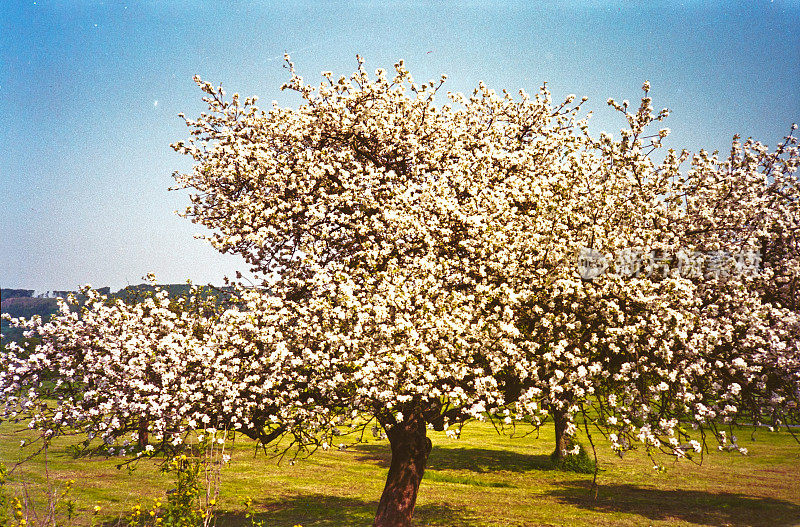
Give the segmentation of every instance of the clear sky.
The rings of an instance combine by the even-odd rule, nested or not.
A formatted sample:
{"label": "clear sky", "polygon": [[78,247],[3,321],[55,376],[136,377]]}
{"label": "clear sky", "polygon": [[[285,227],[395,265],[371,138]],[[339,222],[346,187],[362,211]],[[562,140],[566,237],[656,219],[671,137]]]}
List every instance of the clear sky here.
{"label": "clear sky", "polygon": [[118,289],[152,271],[161,282],[221,283],[221,278],[246,267],[238,258],[218,255],[206,242],[192,238],[201,229],[173,213],[188,203],[186,192],[169,192],[173,171],[188,171],[191,161],[171,151],[169,144],[188,136],[179,112],[195,117],[203,108],[193,74],[242,95],[258,95],[265,104],[295,105],[297,101],[278,89],[288,76],[282,65],[282,53],[288,50],[302,76],[314,80],[322,70],[351,73],[357,52],[366,58],[368,69],[388,68],[401,57],[418,81],[449,75],[446,87],[453,91],[470,91],[481,79],[493,88],[533,92],[546,80],[557,99],[571,93],[590,97],[585,107],[594,112],[593,129],[615,132],[624,124],[604,105],[607,97],[637,101],[643,80],[651,80],[655,108],[669,107],[673,113],[665,125],[673,129],[667,147],[726,151],[735,132],[775,145],[800,115],[800,0],[698,2],[572,1],[292,2],[242,2],[231,0],[96,1],[0,0],[0,286],[40,290],[73,289],[84,283]]}

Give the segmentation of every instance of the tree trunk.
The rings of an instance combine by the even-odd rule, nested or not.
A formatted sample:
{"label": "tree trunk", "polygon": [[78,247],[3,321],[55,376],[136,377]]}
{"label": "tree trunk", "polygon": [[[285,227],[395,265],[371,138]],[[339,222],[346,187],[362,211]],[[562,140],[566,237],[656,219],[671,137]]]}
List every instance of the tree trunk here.
{"label": "tree trunk", "polygon": [[145,417],[141,417],[139,420],[138,431],[138,445],[141,450],[145,449],[149,442],[148,425],[149,423]]}
{"label": "tree trunk", "polygon": [[403,422],[396,424],[386,431],[391,447],[391,462],[385,486],[378,507],[373,527],[405,527],[410,526],[419,486],[423,476],[425,467],[431,448],[431,441],[426,435],[426,424],[419,412],[406,416]]}
{"label": "tree trunk", "polygon": [[569,447],[569,439],[566,433],[567,419],[564,410],[552,409],[555,431],[555,450],[552,457],[557,461],[561,461],[566,457],[565,452]]}

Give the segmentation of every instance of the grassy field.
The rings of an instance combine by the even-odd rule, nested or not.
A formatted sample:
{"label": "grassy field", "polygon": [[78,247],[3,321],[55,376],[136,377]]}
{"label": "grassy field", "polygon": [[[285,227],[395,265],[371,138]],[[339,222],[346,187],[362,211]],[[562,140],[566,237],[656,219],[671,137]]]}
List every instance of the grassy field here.
{"label": "grassy field", "polygon": [[[553,429],[544,429],[539,440],[535,435],[517,439],[498,436],[490,424],[474,423],[465,427],[461,440],[448,440],[443,433],[432,432],[433,448],[417,502],[416,525],[458,526],[613,525],[688,525],[779,526],[800,525],[800,446],[787,434],[756,433],[756,442],[750,442],[751,431],[741,431],[739,441],[751,454],[713,452],[701,466],[685,461],[675,463],[664,457],[667,473],[656,473],[647,457],[638,452],[615,458],[604,442],[600,447],[601,468],[597,500],[590,495],[591,476],[552,470],[548,455],[553,447]],[[292,465],[254,453],[253,446],[237,439],[231,467],[224,470],[218,526],[245,526],[242,499],[250,496],[263,526],[347,526],[370,525],[383,486],[389,459],[387,441],[372,441],[342,450],[321,451]],[[85,519],[96,504],[101,505],[101,520],[112,526],[138,502],[149,503],[152,498],[162,496],[173,485],[169,476],[160,473],[151,462],[142,462],[133,473],[114,468],[120,459],[100,457],[75,459],[63,441],[50,450],[48,467],[52,480],[77,479],[74,496]],[[10,467],[27,453],[18,446],[23,436],[7,424],[0,427],[0,461]],[[12,476],[17,485],[24,480],[31,489],[44,483],[44,460],[36,459],[18,467]]]}

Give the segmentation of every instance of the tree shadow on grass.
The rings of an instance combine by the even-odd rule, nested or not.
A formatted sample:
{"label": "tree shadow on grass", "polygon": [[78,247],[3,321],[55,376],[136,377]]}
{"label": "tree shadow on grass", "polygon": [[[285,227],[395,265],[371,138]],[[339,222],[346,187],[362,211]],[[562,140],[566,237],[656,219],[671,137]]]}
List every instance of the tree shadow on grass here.
{"label": "tree shadow on grass", "polygon": [[[522,454],[510,451],[475,448],[447,448],[434,446],[432,450],[426,465],[426,470],[466,470],[478,473],[485,473],[501,471],[524,472],[534,470],[554,470],[555,467],[548,455],[532,455]],[[385,468],[389,467],[391,455],[388,444],[359,444],[350,448],[356,453],[359,461],[375,462],[379,466]]]}
{"label": "tree shadow on grass", "polygon": [[[292,527],[298,524],[307,527],[372,526],[378,502],[369,502],[351,498],[314,494],[308,494],[287,497],[277,500],[265,502],[254,502],[253,507],[255,513],[252,518],[247,518],[243,512],[224,512],[217,515],[216,526],[221,527],[248,527],[263,521],[263,526],[276,527]],[[467,527],[475,524],[476,519],[465,510],[451,507],[445,504],[431,504],[415,507],[413,524],[420,526]]]}
{"label": "tree shadow on grass", "polygon": [[624,484],[600,485],[596,501],[589,493],[591,481],[576,480],[567,482],[553,491],[549,494],[564,503],[601,513],[616,513],[636,514],[655,521],[683,521],[707,525],[770,527],[791,526],[800,524],[800,505],[783,500],[723,492],[718,493],[692,490],[667,490]]}

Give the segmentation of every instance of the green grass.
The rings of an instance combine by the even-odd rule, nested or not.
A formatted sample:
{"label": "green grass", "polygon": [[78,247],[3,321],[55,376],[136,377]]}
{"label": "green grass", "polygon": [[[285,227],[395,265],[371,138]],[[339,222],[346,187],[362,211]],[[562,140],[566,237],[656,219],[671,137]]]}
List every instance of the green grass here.
{"label": "green grass", "polygon": [[[601,463],[597,500],[590,493],[592,475],[555,470],[549,456],[553,448],[553,430],[544,428],[540,437],[510,438],[497,435],[491,424],[473,423],[464,428],[461,440],[450,440],[442,433],[430,433],[434,446],[420,490],[415,515],[417,525],[456,526],[614,525],[685,525],[781,526],[800,525],[800,446],[786,433],[757,432],[755,442],[750,442],[750,432],[740,432],[739,444],[748,448],[751,454],[712,452],[700,466],[686,461],[675,462],[663,457],[666,473],[655,472],[649,459],[638,451],[618,459],[603,442],[598,447]],[[388,442],[372,440],[343,450],[319,451],[309,458],[279,464],[262,453],[255,455],[252,444],[237,439],[231,467],[224,471],[218,525],[236,527],[246,525],[241,500],[252,497],[257,520],[264,520],[265,527],[302,525],[306,527],[370,525],[383,487],[389,461]],[[151,498],[163,496],[173,483],[150,462],[142,462],[132,474],[115,468],[118,458],[97,457],[74,459],[69,453],[67,440],[59,440],[49,454],[50,477],[57,481],[77,479],[74,495],[86,519],[92,507],[100,503],[102,519],[112,525],[138,501],[148,503]],[[29,452],[18,444],[29,432],[18,433],[8,424],[0,426],[0,460],[10,467]],[[12,476],[17,483],[26,481],[31,489],[44,483],[44,463],[40,457],[18,467]]]}
{"label": "green grass", "polygon": [[470,476],[465,476],[453,475],[446,472],[427,470],[424,475],[424,481],[447,483],[452,483],[464,485],[469,485],[481,487],[488,487],[513,488],[515,485],[502,481],[486,481]]}

